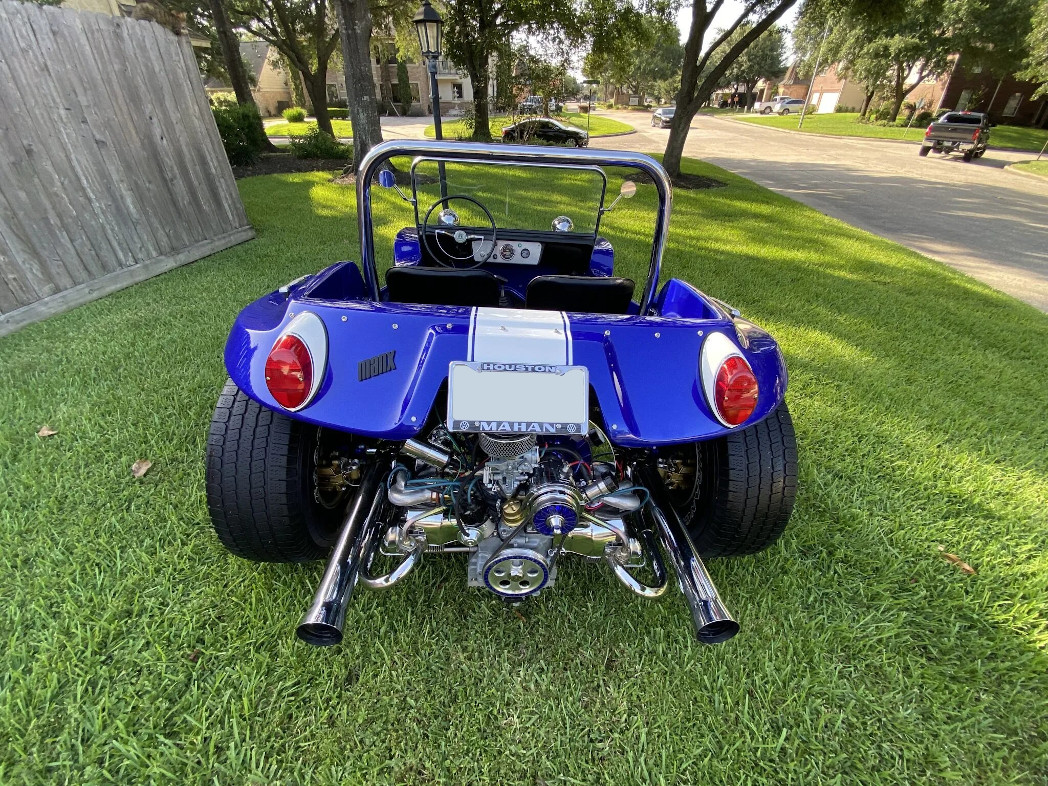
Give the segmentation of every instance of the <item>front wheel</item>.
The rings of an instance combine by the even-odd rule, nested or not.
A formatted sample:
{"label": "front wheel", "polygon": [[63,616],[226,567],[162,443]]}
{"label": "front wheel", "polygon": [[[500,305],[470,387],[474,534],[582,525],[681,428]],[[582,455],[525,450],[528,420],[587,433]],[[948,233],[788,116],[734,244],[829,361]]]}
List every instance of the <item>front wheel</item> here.
{"label": "front wheel", "polygon": [[574,148],[578,146],[578,141],[573,138],[569,138],[566,142],[566,146],[570,148]]}
{"label": "front wheel", "polygon": [[772,111],[771,107],[767,107],[761,110],[761,114],[767,115],[772,113]]}
{"label": "front wheel", "polygon": [[323,558],[336,539],[343,512],[353,491],[347,483],[355,465],[349,455],[355,447],[349,435],[323,430],[263,407],[249,397],[228,380],[215,407],[207,443],[206,496],[212,525],[220,541],[232,554],[259,562],[301,562]]}
{"label": "front wheel", "polygon": [[798,466],[796,438],[788,408],[785,402],[759,423],[716,439],[682,445],[668,451],[660,451],[658,467],[667,487],[672,505],[688,529],[703,557],[735,556],[756,553],[769,547],[780,537],[790,518],[797,492]]}

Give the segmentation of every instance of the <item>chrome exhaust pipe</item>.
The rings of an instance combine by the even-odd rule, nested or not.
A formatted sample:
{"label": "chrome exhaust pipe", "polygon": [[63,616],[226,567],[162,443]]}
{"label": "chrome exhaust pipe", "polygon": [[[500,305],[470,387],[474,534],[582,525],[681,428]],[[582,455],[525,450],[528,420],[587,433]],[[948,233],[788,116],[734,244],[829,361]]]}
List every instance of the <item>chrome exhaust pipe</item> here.
{"label": "chrome exhaust pipe", "polygon": [[366,470],[356,496],[344,521],[338,540],[329,560],[313,603],[298,625],[296,633],[304,642],[317,646],[331,646],[341,642],[347,606],[358,578],[361,557],[376,535],[379,513],[385,503],[385,480],[389,472],[381,458],[377,458]]}
{"label": "chrome exhaust pipe", "polygon": [[647,511],[654,521],[659,538],[674,567],[683,594],[691,612],[697,638],[701,643],[712,644],[728,641],[739,632],[739,626],[725,607],[713,582],[699,555],[691,538],[669,501],[663,482],[654,465],[635,465],[637,475],[652,497]]}

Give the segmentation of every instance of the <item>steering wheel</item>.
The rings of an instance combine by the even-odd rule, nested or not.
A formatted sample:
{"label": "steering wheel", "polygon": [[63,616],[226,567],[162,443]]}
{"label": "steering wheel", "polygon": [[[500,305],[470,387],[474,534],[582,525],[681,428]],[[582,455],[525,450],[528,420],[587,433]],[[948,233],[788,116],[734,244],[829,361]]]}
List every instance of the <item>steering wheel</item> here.
{"label": "steering wheel", "polygon": [[[485,262],[496,247],[496,222],[491,213],[481,202],[467,195],[449,195],[434,202],[426,212],[420,232],[422,242],[428,253],[439,265],[450,268],[467,270],[477,268]],[[476,260],[476,255],[472,250],[465,256],[450,252],[441,244],[441,237],[446,236],[461,246],[471,241],[486,241],[484,235],[467,233],[463,228],[446,229],[434,228],[434,235],[436,244],[442,254],[453,261],[450,265],[439,255],[435,254],[428,242],[427,231],[432,213],[440,206],[452,200],[462,200],[472,203],[483,211],[491,226],[490,249],[479,254],[480,259]],[[461,267],[455,264],[456,261],[474,261],[474,264]]]}

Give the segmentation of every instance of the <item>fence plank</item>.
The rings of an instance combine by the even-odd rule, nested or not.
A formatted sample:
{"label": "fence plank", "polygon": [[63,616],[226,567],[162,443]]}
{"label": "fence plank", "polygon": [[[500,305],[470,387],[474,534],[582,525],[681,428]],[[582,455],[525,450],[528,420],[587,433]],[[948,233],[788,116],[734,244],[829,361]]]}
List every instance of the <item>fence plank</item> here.
{"label": "fence plank", "polygon": [[189,43],[153,23],[0,0],[0,334],[241,242],[253,237],[208,104]]}

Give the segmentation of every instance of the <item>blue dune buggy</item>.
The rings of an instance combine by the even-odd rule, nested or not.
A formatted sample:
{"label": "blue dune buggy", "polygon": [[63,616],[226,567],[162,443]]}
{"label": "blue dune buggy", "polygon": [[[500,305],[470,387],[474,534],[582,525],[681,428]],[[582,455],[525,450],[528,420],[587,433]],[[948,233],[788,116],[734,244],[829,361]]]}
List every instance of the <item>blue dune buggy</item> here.
{"label": "blue dune buggy", "polygon": [[[723,642],[738,631],[703,565],[702,557],[748,554],[768,547],[787,526],[798,481],[795,436],[784,398],[788,378],[782,354],[772,336],[682,280],[658,281],[671,207],[671,184],[658,162],[637,153],[434,142],[390,142],[377,147],[362,161],[356,184],[362,263],[341,262],[275,290],[243,309],[233,325],[224,354],[230,378],[218,401],[208,438],[207,495],[212,524],[222,543],[235,554],[252,560],[290,562],[329,558],[315,601],[297,629],[301,639],[318,646],[339,643],[349,597],[358,584],[377,590],[399,583],[427,556],[462,554],[468,584],[515,604],[553,586],[564,559],[602,562],[627,589],[649,599],[665,594],[672,569],[689,606],[700,642]],[[652,207],[653,239],[635,231],[617,250],[600,233],[620,199],[643,195]],[[641,286],[615,272],[642,262],[629,244],[640,242],[648,276]],[[411,220],[384,224],[374,213],[375,204],[397,205]],[[385,244],[392,265],[381,278],[376,247]],[[620,182],[609,172],[633,173]]]}

